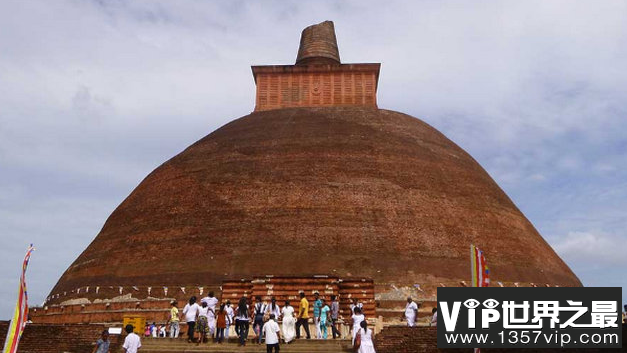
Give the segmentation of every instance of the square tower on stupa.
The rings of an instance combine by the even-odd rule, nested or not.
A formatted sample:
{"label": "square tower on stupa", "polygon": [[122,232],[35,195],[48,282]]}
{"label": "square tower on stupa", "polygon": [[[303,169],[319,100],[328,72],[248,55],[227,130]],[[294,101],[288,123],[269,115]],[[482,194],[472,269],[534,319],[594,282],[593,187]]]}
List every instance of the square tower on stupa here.
{"label": "square tower on stupa", "polygon": [[260,111],[293,107],[369,106],[377,108],[377,89],[380,67],[380,63],[341,64],[333,22],[328,20],[318,24],[307,27],[302,31],[299,49],[295,65],[283,65],[251,66],[256,85],[256,99],[255,111]]}

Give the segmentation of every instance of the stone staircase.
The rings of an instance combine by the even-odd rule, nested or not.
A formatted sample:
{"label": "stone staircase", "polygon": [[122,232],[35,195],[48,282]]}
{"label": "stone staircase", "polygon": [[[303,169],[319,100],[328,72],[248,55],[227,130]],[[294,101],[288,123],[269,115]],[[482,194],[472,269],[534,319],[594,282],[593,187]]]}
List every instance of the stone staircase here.
{"label": "stone staircase", "polygon": [[[148,339],[142,339],[141,353],[162,353],[197,352],[225,353],[240,352],[250,353],[255,352],[266,352],[266,345],[253,343],[249,340],[245,347],[238,347],[234,337],[230,343],[224,343],[220,344],[214,343],[207,343],[199,345],[195,343],[189,343],[184,339],[177,339],[173,340],[166,338]],[[331,339],[323,340],[317,340],[313,339],[309,340],[304,339],[294,340],[291,344],[281,344],[280,349],[281,352],[315,353],[342,353],[351,352],[350,340]]]}

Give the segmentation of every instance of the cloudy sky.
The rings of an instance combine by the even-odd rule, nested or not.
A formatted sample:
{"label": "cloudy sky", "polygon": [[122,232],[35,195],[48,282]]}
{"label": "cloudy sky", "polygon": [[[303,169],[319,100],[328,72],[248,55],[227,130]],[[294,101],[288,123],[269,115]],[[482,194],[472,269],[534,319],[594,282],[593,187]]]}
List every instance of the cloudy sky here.
{"label": "cloudy sky", "polygon": [[496,1],[243,1],[9,0],[0,2],[0,248],[0,320],[11,316],[22,258],[29,242],[37,247],[27,274],[32,305],[41,303],[64,270],[93,239],[110,213],[150,171],[195,141],[233,119],[247,114],[253,109],[254,85],[250,69],[251,64],[291,64],[295,60],[301,29],[327,19],[334,21],[343,62],[382,62],[378,106],[411,114],[436,127],[479,161],[587,286],[627,286],[627,43],[627,1],[560,1],[556,0]]}

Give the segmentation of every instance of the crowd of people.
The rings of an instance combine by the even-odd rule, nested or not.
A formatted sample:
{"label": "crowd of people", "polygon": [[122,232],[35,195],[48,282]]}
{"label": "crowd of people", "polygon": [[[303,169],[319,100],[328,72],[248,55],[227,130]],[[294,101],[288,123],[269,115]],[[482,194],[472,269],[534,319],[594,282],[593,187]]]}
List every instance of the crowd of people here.
{"label": "crowd of people", "polygon": [[[289,344],[302,337],[311,340],[310,325],[310,304],[304,292],[299,294],[300,299],[296,309],[289,300],[279,305],[274,296],[268,304],[259,296],[254,297],[254,301],[249,301],[248,297],[243,297],[234,305],[228,300],[220,305],[213,292],[209,292],[207,296],[198,301],[197,297],[192,296],[182,310],[178,309],[176,301],[172,302],[168,321],[170,338],[178,338],[180,331],[180,321],[184,319],[187,326],[187,340],[191,343],[202,344],[210,341],[221,343],[228,339],[230,326],[234,326],[234,330],[238,338],[238,346],[244,346],[247,342],[251,325],[254,332],[253,342],[260,344],[265,342],[269,353],[272,349],[277,352],[280,341]],[[314,339],[343,338],[340,329],[340,306],[336,295],[331,295],[329,303],[317,293],[314,293],[312,306],[313,322],[315,328]],[[360,347],[358,351],[362,353],[374,353],[373,332],[368,326],[363,310],[363,304],[355,298],[350,306],[351,317],[348,323],[351,328],[351,341]],[[150,337],[166,337],[166,325],[154,324],[146,326],[145,336]],[[300,335],[304,330],[304,336]]]}
{"label": "crowd of people", "polygon": [[[248,336],[251,322],[255,333],[254,341],[260,344],[265,341],[267,353],[278,352],[281,339],[288,344],[301,337],[301,328],[304,328],[307,340],[311,338],[309,327],[309,302],[301,291],[297,313],[288,300],[282,308],[276,303],[276,299],[272,298],[270,303],[263,302],[261,296],[256,296],[254,305],[250,305],[246,297],[242,297],[234,309],[228,299],[216,309],[218,302],[211,291],[208,296],[201,299],[201,305],[196,303],[197,298],[193,295],[183,309],[188,328],[188,342],[204,343],[208,341],[208,335],[218,343],[222,343],[228,337],[229,327],[235,324],[235,331],[239,338],[239,346],[245,346]],[[339,320],[339,304],[335,295],[331,296],[330,307],[318,293],[314,293],[313,320],[316,330],[316,338],[327,339],[329,326],[334,338],[343,338],[337,327]],[[357,353],[375,353],[373,332],[368,326],[363,310],[363,304],[354,299],[350,306],[351,314],[351,341]],[[140,337],[133,333],[133,325],[128,325],[124,328],[127,333],[123,347],[125,353],[136,353],[141,346]],[[420,305],[408,297],[403,318],[409,327],[416,326]],[[171,304],[169,324],[171,338],[178,338],[180,317],[175,300]],[[93,353],[109,353],[109,332],[104,330],[95,345]],[[146,326],[145,337],[166,337],[166,326],[153,324]],[[437,308],[433,307],[430,326],[437,326]],[[622,315],[623,324],[627,324],[627,304]],[[282,317],[282,329],[277,321]],[[195,332],[200,334],[196,341]]]}
{"label": "crowd of people", "polygon": [[[192,296],[180,312],[176,301],[172,301],[167,325],[157,325],[154,321],[151,325],[146,325],[144,335],[148,337],[166,337],[169,330],[169,338],[179,338],[180,322],[183,318],[187,325],[187,339],[189,343],[201,344],[211,341],[221,344],[228,339],[230,326],[234,326],[235,332],[238,337],[238,345],[243,347],[247,344],[251,323],[254,333],[253,343],[261,344],[265,342],[267,352],[279,352],[279,343],[291,344],[295,339],[301,339],[301,329],[305,330],[305,339],[311,339],[310,326],[310,304],[304,292],[299,293],[299,299],[297,310],[286,300],[282,308],[272,296],[270,303],[264,302],[260,296],[256,296],[253,303],[243,296],[234,307],[229,300],[221,304],[212,291],[198,303],[196,296]],[[343,338],[340,329],[340,306],[336,296],[331,294],[329,303],[316,292],[312,306],[313,322],[315,329],[315,339],[328,339],[330,329],[333,339]],[[354,298],[350,306],[350,320],[348,320],[351,342],[357,353],[375,353],[373,330],[369,328],[361,302]],[[403,318],[411,328],[417,324],[419,304],[408,298]],[[141,345],[139,337],[133,333],[133,326],[127,325],[125,329],[129,334],[125,340],[124,348],[127,353],[134,353]],[[105,330],[95,346],[94,353],[108,353],[108,334]],[[431,322],[432,327],[437,325],[437,309],[433,308]]]}

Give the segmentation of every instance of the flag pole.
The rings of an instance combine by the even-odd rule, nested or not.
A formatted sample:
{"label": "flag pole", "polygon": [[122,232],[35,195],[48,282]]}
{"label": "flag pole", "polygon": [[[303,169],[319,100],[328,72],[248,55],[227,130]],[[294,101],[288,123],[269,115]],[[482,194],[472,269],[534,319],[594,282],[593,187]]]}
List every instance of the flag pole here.
{"label": "flag pole", "polygon": [[27,268],[31,255],[34,250],[33,244],[30,244],[23,261],[22,270],[18,292],[18,297],[15,308],[7,334],[4,346],[3,353],[16,353],[18,349],[18,344],[27,322],[28,318],[28,297],[25,277]]}

